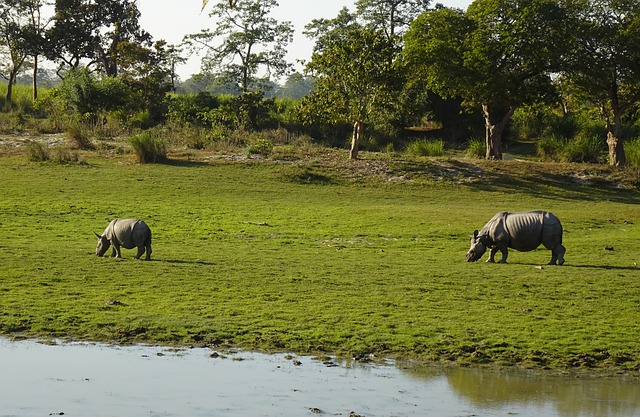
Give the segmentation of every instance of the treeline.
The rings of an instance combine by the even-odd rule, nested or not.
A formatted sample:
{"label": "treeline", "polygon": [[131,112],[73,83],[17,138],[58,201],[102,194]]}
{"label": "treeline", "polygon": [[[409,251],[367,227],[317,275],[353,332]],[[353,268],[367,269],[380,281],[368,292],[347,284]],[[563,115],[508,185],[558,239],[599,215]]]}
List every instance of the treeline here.
{"label": "treeline", "polygon": [[[186,35],[180,46],[154,40],[139,24],[140,13],[134,0],[56,0],[51,18],[45,18],[46,3],[41,0],[6,0],[0,6],[0,46],[4,89],[2,130],[18,130],[37,118],[41,130],[61,131],[73,126],[117,126],[121,129],[145,129],[170,125],[194,131],[192,147],[205,147],[236,132],[282,129],[335,147],[350,142],[350,158],[357,158],[359,150],[401,150],[419,138],[438,139],[452,147],[467,143],[470,153],[500,160],[510,139],[535,141],[539,156],[549,159],[640,165],[640,11],[635,0],[475,0],[466,11],[430,5],[426,0],[356,0],[354,12],[344,7],[335,18],[311,20],[304,33],[316,42],[303,74],[295,73],[284,57],[294,31],[290,23],[271,18],[277,0],[238,0],[232,6],[225,0],[209,6],[213,29]],[[194,50],[204,55],[201,75],[180,83],[174,70]],[[42,60],[55,64],[59,84],[42,95],[38,91],[38,75]],[[32,74],[31,98],[13,96],[17,78],[27,72]],[[285,79],[282,86],[273,80]]]}

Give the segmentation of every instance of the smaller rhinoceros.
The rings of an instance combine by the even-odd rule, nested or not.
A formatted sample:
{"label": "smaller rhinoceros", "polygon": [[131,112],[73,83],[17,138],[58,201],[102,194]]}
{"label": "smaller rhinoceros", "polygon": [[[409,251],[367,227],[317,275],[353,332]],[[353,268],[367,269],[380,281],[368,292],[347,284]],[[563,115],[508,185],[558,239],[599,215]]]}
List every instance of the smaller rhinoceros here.
{"label": "smaller rhinoceros", "polygon": [[102,257],[112,244],[113,248],[111,257],[121,258],[121,253],[120,248],[132,249],[136,246],[138,250],[135,258],[138,259],[146,252],[146,260],[150,260],[152,251],[151,245],[152,239],[152,234],[150,229],[144,221],[137,219],[114,219],[109,224],[104,231],[102,235],[95,233],[98,238],[96,250],[96,255]]}
{"label": "smaller rhinoceros", "polygon": [[471,246],[466,256],[468,262],[474,262],[481,258],[487,248],[490,248],[490,256],[487,262],[494,262],[494,256],[499,249],[503,257],[497,262],[506,264],[509,247],[519,251],[532,251],[542,244],[546,248],[552,251],[552,256],[548,265],[563,264],[566,250],[562,243],[563,228],[558,218],[551,213],[543,211],[528,211],[526,212],[500,212],[493,216],[480,231],[475,230],[471,238]]}

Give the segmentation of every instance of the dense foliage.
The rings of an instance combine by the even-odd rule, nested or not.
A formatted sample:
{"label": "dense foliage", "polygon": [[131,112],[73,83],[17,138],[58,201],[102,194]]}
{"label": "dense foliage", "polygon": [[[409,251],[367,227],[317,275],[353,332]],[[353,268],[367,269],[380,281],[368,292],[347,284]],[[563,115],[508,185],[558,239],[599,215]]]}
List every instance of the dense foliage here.
{"label": "dense foliage", "polygon": [[[357,158],[359,149],[385,151],[421,147],[413,141],[441,140],[448,149],[473,144],[477,156],[478,138],[483,137],[485,158],[500,160],[513,141],[534,141],[542,159],[601,162],[613,165],[636,164],[640,121],[640,15],[635,0],[475,0],[466,11],[430,5],[424,0],[355,1],[355,13],[343,8],[334,19],[315,19],[308,24],[304,33],[316,42],[304,74],[290,72],[291,65],[283,57],[292,35],[292,24],[272,18],[277,1],[239,0],[232,6],[221,0],[210,9],[216,30],[186,35],[182,46],[154,40],[139,24],[140,13],[134,0],[56,0],[53,16],[43,16],[43,0],[8,0],[0,4],[0,70],[4,79],[2,129],[10,132],[36,126],[42,132],[94,130],[98,136],[138,133],[131,130],[170,125],[192,130],[193,146],[209,146],[212,138],[227,138],[233,132],[256,132],[283,127],[292,134],[309,135],[319,142],[342,147],[351,139],[351,158]],[[180,84],[174,72],[188,50],[204,50],[203,73]],[[55,87],[38,94],[42,58],[56,64],[58,81]],[[33,74],[31,100],[15,83],[28,72]]]}

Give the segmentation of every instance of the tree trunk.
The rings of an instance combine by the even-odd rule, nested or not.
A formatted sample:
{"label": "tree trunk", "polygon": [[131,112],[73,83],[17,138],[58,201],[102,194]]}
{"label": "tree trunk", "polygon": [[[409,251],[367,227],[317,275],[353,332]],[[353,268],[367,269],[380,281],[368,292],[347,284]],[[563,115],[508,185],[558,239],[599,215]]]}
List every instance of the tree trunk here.
{"label": "tree trunk", "polygon": [[626,157],[624,149],[622,137],[618,136],[612,132],[608,132],[607,137],[607,143],[609,150],[609,164],[612,166],[617,166],[626,165]]}
{"label": "tree trunk", "polygon": [[614,112],[614,121],[613,125],[607,123],[607,142],[609,153],[609,164],[612,166],[618,166],[627,164],[623,143],[623,136],[621,118],[618,112]]}
{"label": "tree trunk", "polygon": [[33,99],[34,103],[37,100],[38,96],[37,78],[38,66],[38,57],[36,54],[34,57],[33,71],[32,80],[32,85]]}
{"label": "tree trunk", "polygon": [[497,112],[493,111],[488,103],[484,103],[482,106],[483,116],[485,120],[486,136],[486,159],[499,160],[503,159],[501,145],[503,133],[513,114],[514,109],[510,107],[505,113],[501,115]]}
{"label": "tree trunk", "polygon": [[353,129],[353,133],[350,152],[350,159],[358,159],[359,144],[361,128],[361,121],[356,121],[354,124]]}
{"label": "tree trunk", "polygon": [[5,100],[5,104],[6,108],[11,108],[12,104],[12,96],[13,84],[14,86],[16,75],[15,77],[15,72],[12,70],[9,75],[8,81],[7,84],[7,90]]}
{"label": "tree trunk", "polygon": [[623,144],[623,135],[621,113],[622,113],[618,104],[617,94],[614,94],[612,101],[613,123],[612,125],[608,117],[606,121],[607,133],[607,142],[609,153],[609,164],[612,166],[617,166],[626,165],[626,157]]}

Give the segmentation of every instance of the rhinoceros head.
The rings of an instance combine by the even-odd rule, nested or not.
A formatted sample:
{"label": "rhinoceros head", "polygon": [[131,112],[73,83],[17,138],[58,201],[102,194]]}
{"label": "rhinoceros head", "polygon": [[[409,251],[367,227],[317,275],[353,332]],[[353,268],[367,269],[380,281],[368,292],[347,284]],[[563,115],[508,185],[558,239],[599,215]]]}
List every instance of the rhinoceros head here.
{"label": "rhinoceros head", "polygon": [[110,246],[110,242],[106,237],[99,235],[98,234],[94,232],[98,238],[98,242],[96,248],[96,255],[100,257],[102,257],[107,250],[108,250]]}
{"label": "rhinoceros head", "polygon": [[472,262],[479,260],[486,251],[487,247],[486,236],[478,236],[478,230],[475,230],[473,235],[471,237],[471,245],[469,250],[466,255],[467,261]]}

